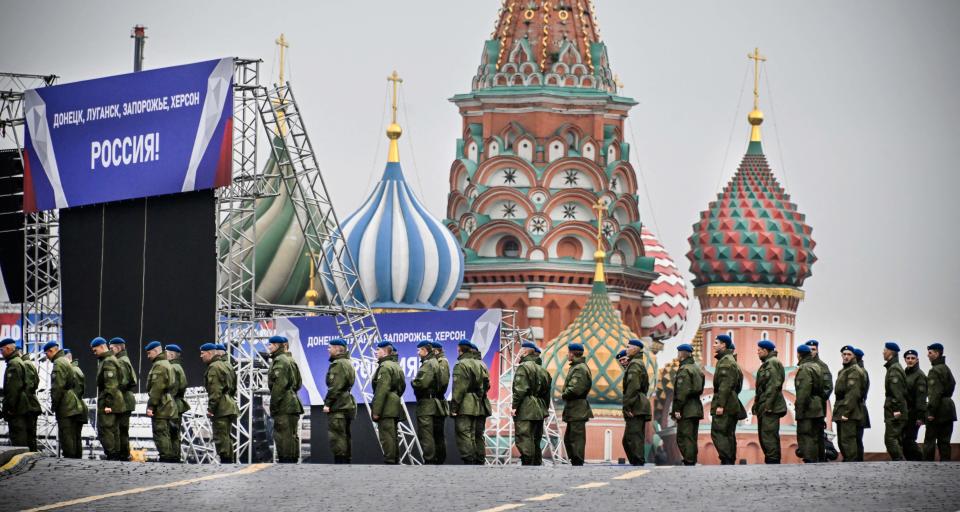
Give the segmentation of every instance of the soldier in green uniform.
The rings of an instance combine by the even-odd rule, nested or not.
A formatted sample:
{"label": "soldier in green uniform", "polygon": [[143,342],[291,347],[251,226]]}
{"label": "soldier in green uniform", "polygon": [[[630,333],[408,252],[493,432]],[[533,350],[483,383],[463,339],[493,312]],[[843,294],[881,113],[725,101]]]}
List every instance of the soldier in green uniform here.
{"label": "soldier in green uniform", "polygon": [[904,460],[902,445],[903,430],[909,417],[909,410],[907,406],[906,376],[899,362],[900,346],[894,342],[888,342],[884,344],[883,355],[886,369],[885,382],[884,421],[885,426],[884,441],[888,453],[892,461],[900,461]]}
{"label": "soldier in green uniform", "polygon": [[[543,420],[546,420],[550,413],[552,397],[552,388],[551,390],[552,377],[548,370],[543,367],[543,362],[541,358],[541,349],[534,344],[536,355],[535,362],[537,366],[538,378],[544,385],[540,386],[537,397],[543,411]],[[534,465],[542,465],[542,443],[544,427],[544,421],[534,423],[533,441],[536,448],[534,454],[535,456]]]}
{"label": "soldier in green uniform", "polygon": [[[811,348],[812,361],[819,367],[823,381],[821,387],[821,391],[822,410],[826,412],[828,409],[827,403],[833,391],[833,386],[832,373],[828,366],[819,356],[819,342],[816,340],[808,340],[805,344]],[[820,430],[822,433],[817,445],[818,455],[818,462],[827,462],[826,451],[826,444],[827,440],[825,432],[826,428],[825,418]]]}
{"label": "soldier in green uniform", "polygon": [[174,451],[174,444],[171,429],[171,420],[177,416],[178,409],[175,397],[177,390],[177,381],[176,374],[166,355],[162,344],[158,341],[151,341],[144,348],[147,358],[153,363],[148,376],[147,388],[148,398],[146,413],[151,419],[153,439],[159,455],[159,462],[180,462],[180,453]]}
{"label": "soldier in green uniform", "polygon": [[121,370],[121,387],[125,403],[125,410],[117,416],[121,450],[123,451],[123,460],[129,460],[130,445],[129,438],[130,417],[135,410],[137,404],[135,393],[138,389],[138,381],[137,372],[134,368],[126,350],[126,343],[124,339],[119,337],[114,337],[108,343],[110,349],[114,354]]}
{"label": "soldier in green uniform", "polygon": [[170,344],[165,347],[165,352],[168,360],[173,368],[176,378],[176,393],[174,396],[177,406],[177,414],[170,420],[171,436],[173,444],[173,453],[177,454],[178,461],[181,453],[182,418],[185,413],[191,409],[185,398],[185,393],[187,386],[187,379],[182,364],[181,356],[182,350],[177,344]]}
{"label": "soldier in green uniform", "polygon": [[33,365],[24,360],[13,339],[7,338],[0,341],[0,350],[6,362],[3,385],[3,403],[2,416],[8,425],[10,441],[13,446],[24,446],[33,452],[38,451],[36,430],[37,418],[42,410],[36,395],[36,390],[39,384],[39,377]]}
{"label": "soldier in green uniform", "polygon": [[438,364],[437,387],[437,391],[436,396],[441,408],[440,414],[434,417],[434,438],[436,453],[435,464],[444,464],[447,457],[445,431],[446,417],[449,416],[449,405],[446,399],[446,396],[450,381],[450,367],[449,362],[445,355],[442,343],[435,341],[431,343],[434,354]]}
{"label": "soldier in green uniform", "polygon": [[405,417],[402,405],[402,398],[406,388],[403,370],[398,363],[398,358],[394,345],[388,341],[381,341],[376,346],[376,356],[378,360],[378,366],[373,378],[372,384],[374,395],[371,410],[372,419],[376,422],[379,440],[384,456],[385,464],[395,465],[399,463],[399,444],[397,428],[398,422]]}
{"label": "soldier in green uniform", "polygon": [[123,371],[120,364],[104,338],[98,337],[92,340],[90,344],[93,354],[98,358],[97,391],[97,425],[98,436],[107,460],[120,461],[129,460],[129,445],[122,445],[120,434],[120,418],[127,410],[127,403],[125,399],[122,385],[123,381]]}
{"label": "soldier in green uniform", "polygon": [[622,445],[627,456],[629,463],[634,466],[643,466],[645,462],[645,436],[647,424],[651,417],[650,403],[648,395],[649,389],[649,380],[643,358],[643,344],[641,340],[631,338],[626,349],[629,360],[623,379],[623,398],[622,411],[625,423]]}
{"label": "soldier in green uniform", "polygon": [[762,364],[756,375],[756,393],[752,410],[753,415],[758,418],[758,429],[760,444],[764,454],[766,464],[779,464],[781,460],[781,447],[779,431],[780,419],[787,413],[786,404],[782,392],[785,375],[784,367],[778,358],[775,344],[768,340],[760,340],[758,344],[757,352]]}
{"label": "soldier in green uniform", "polygon": [[711,405],[712,422],[711,427],[711,437],[722,465],[735,465],[737,452],[736,431],[737,422],[746,417],[745,410],[739,398],[743,380],[742,372],[734,356],[735,347],[731,337],[725,334],[721,334],[713,342],[714,357],[718,360],[715,371],[713,383],[713,397]]}
{"label": "soldier in green uniform", "polygon": [[870,387],[870,381],[869,374],[866,370],[863,363],[864,352],[858,348],[854,348],[853,352],[856,357],[857,366],[861,371],[865,385],[863,392],[863,397],[861,403],[861,409],[863,414],[863,418],[857,431],[858,461],[863,461],[864,453],[863,437],[865,429],[871,428],[869,413],[866,403]]}
{"label": "soldier in green uniform", "polygon": [[854,347],[847,345],[841,348],[843,367],[836,378],[835,395],[836,400],[833,410],[833,420],[837,425],[838,443],[844,462],[852,462],[860,460],[861,456],[858,443],[858,432],[863,419],[863,396],[865,385],[864,374],[857,364]]}
{"label": "soldier in green uniform", "polygon": [[956,409],[952,396],[955,391],[956,383],[951,371],[945,363],[944,348],[941,343],[934,343],[928,346],[928,358],[932,365],[927,375],[927,383],[928,401],[926,415],[926,431],[924,443],[924,458],[928,461],[934,461],[939,448],[940,461],[951,461],[951,449],[950,442],[955,422],[957,418]]}
{"label": "soldier in green uniform", "polygon": [[436,460],[436,448],[434,438],[434,423],[437,416],[441,414],[441,407],[435,395],[438,389],[437,378],[439,368],[433,352],[431,342],[425,340],[417,344],[418,355],[420,359],[420,366],[416,375],[411,384],[417,401],[416,413],[417,421],[416,429],[425,464],[434,464]]}
{"label": "soldier in green uniform", "polygon": [[351,360],[346,340],[340,339],[332,339],[328,345],[329,357],[329,365],[325,380],[327,391],[324,401],[323,411],[328,415],[328,437],[330,449],[333,455],[335,464],[350,464],[352,460],[352,446],[351,425],[356,413],[356,403],[351,390],[356,380],[356,372]]}
{"label": "soldier in green uniform", "polygon": [[678,352],[679,366],[674,378],[674,389],[671,413],[676,424],[676,436],[678,447],[683,459],[683,464],[689,466],[696,465],[698,456],[698,439],[699,423],[703,416],[703,406],[701,400],[705,380],[703,371],[696,363],[692,356],[694,349],[690,344],[682,344],[677,347]]}
{"label": "soldier in green uniform", "polygon": [[271,398],[270,411],[274,421],[274,440],[279,463],[298,463],[300,451],[299,420],[304,411],[298,395],[302,383],[300,371],[288,349],[288,339],[282,336],[273,336],[268,341],[268,349],[271,359],[268,380]]}
{"label": "soldier in green uniform", "polygon": [[221,464],[236,463],[233,442],[231,435],[231,428],[240,412],[234,397],[237,389],[237,377],[234,369],[223,355],[219,354],[217,345],[210,343],[204,343],[200,348],[200,358],[207,366],[204,373],[204,386],[208,396],[207,415],[211,420],[213,431],[213,439]]}
{"label": "soldier in green uniform", "polygon": [[537,427],[539,423],[541,435],[543,422],[546,412],[544,405],[539,398],[543,387],[549,388],[550,384],[549,380],[542,382],[543,374],[539,371],[540,367],[537,361],[540,350],[533,342],[525,342],[521,344],[520,357],[520,362],[515,371],[512,386],[512,412],[515,428],[515,443],[520,454],[522,465],[538,465],[537,452],[540,452],[540,439],[536,438]]}
{"label": "soldier in green uniform", "polygon": [[797,350],[799,362],[795,380],[795,416],[797,423],[798,454],[805,463],[819,463],[819,442],[823,435],[822,425],[825,412],[823,408],[822,392],[823,380],[820,368],[813,359],[810,345],[798,345]]}
{"label": "soldier in green uniform", "polygon": [[478,347],[466,340],[461,340],[458,344],[458,361],[453,368],[453,388],[450,406],[454,419],[458,450],[464,464],[482,465],[485,461],[485,443],[483,435],[486,419],[490,415],[491,409],[487,395],[490,385],[488,372],[481,359]]}
{"label": "soldier in green uniform", "polygon": [[584,359],[584,346],[579,343],[571,343],[567,346],[569,367],[564,383],[561,397],[564,401],[564,409],[561,417],[566,424],[564,435],[564,445],[572,466],[580,466],[584,465],[586,437],[586,423],[594,416],[588,401],[588,396],[592,388],[592,374]]}
{"label": "soldier in green uniform", "polygon": [[61,455],[66,458],[80,459],[82,453],[81,440],[81,432],[82,426],[86,421],[86,408],[81,398],[76,395],[76,375],[67,358],[57,342],[51,341],[44,345],[43,350],[48,360],[52,362],[51,383],[51,390],[52,408],[57,420],[59,442]]}
{"label": "soldier in green uniform", "polygon": [[85,384],[85,376],[79,365],[79,361],[75,359],[70,349],[64,348],[63,350],[64,354],[76,376],[74,393],[82,400],[84,398]]}
{"label": "soldier in green uniform", "polygon": [[918,432],[926,417],[927,401],[927,379],[919,365],[919,353],[913,349],[905,351],[904,356],[906,381],[907,387],[907,407],[909,411],[907,421],[903,431],[902,444],[905,458],[910,461],[923,461],[923,453],[917,442]]}

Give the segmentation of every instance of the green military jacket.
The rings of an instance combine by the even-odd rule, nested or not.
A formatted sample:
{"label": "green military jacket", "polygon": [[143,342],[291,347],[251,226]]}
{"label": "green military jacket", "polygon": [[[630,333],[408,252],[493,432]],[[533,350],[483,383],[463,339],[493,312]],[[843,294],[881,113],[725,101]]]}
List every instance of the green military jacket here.
{"label": "green military jacket", "polygon": [[649,378],[643,360],[643,353],[641,352],[635,357],[631,358],[626,369],[622,383],[623,391],[623,399],[622,410],[625,417],[649,419],[651,415],[650,401],[648,396],[649,388]]}
{"label": "green military jacket", "polygon": [[97,400],[97,406],[99,414],[105,414],[105,408],[111,408],[111,414],[120,414],[128,411],[123,389],[123,371],[119,362],[112,352],[108,350],[98,357],[99,361],[98,365],[97,386],[98,391]]}
{"label": "green military jacket", "polygon": [[827,364],[820,359],[818,354],[817,356],[813,356],[812,360],[818,367],[822,378],[821,391],[820,395],[823,401],[829,400],[833,392],[833,384],[832,373]]}
{"label": "green military jacket", "polygon": [[76,376],[74,393],[83,400],[85,391],[85,376],[79,365],[79,361],[75,360],[71,362],[71,366]]}
{"label": "green military jacket", "polygon": [[546,385],[541,387],[537,397],[542,405],[544,413],[543,418],[546,418],[549,414],[552,399],[551,390],[552,377],[547,369],[543,367],[543,363],[541,358],[538,355],[535,361],[536,362],[539,379],[546,383]]}
{"label": "green military jacket", "polygon": [[378,366],[373,378],[373,389],[374,395],[371,410],[372,415],[381,418],[392,418],[401,419],[405,417],[402,406],[402,397],[406,387],[403,371],[398,363],[398,357],[395,353],[378,360]]}
{"label": "green military jacket", "polygon": [[438,365],[437,392],[436,396],[442,408],[441,415],[446,416],[450,416],[450,411],[449,404],[446,399],[447,390],[449,389],[451,375],[449,362],[443,352],[436,353],[436,358]]}
{"label": "green military jacket", "polygon": [[583,357],[579,357],[570,362],[561,395],[565,403],[562,418],[565,422],[576,421],[587,421],[594,417],[588,401],[588,396],[592,388],[592,374]]}
{"label": "green military jacket", "polygon": [[124,412],[133,412],[136,408],[136,398],[134,393],[137,391],[138,383],[137,373],[133,367],[125,349],[115,354],[121,373],[121,388],[126,406]]}
{"label": "green military jacket", "polygon": [[435,416],[443,414],[443,409],[438,399],[437,400],[439,366],[437,360],[431,353],[426,358],[422,359],[417,374],[411,384],[412,385],[417,402],[416,412],[417,416]]}
{"label": "green military jacket", "polygon": [[223,356],[217,355],[211,359],[204,373],[204,386],[208,395],[207,412],[215,418],[239,415],[239,409],[234,397],[237,390],[237,377],[234,369]]}
{"label": "green military jacket", "polygon": [[894,412],[902,413],[900,419],[907,420],[910,412],[907,403],[906,376],[899,362],[899,358],[896,355],[884,364],[886,370],[885,383],[884,420],[894,419]]}
{"label": "green military jacket", "polygon": [[451,413],[457,415],[488,417],[491,413],[491,408],[487,393],[490,388],[489,375],[488,371],[477,352],[469,351],[460,355],[453,371],[453,389],[451,403]]}
{"label": "green military jacket", "polygon": [[77,376],[61,349],[54,357],[51,378],[51,395],[53,411],[58,418],[66,418],[81,415],[86,415],[87,411],[82,399],[76,393],[77,386],[76,382]]}
{"label": "green military jacket", "polygon": [[752,412],[756,416],[764,414],[780,417],[785,416],[787,412],[786,403],[782,392],[785,376],[784,368],[777,356],[777,351],[772,351],[764,360],[756,375],[756,392]]}
{"label": "green military jacket", "polygon": [[181,359],[176,358],[169,361],[175,373],[176,381],[176,392],[174,396],[178,411],[176,416],[181,416],[186,412],[190,410],[190,406],[185,399],[185,393],[187,386],[187,378],[183,369]]}
{"label": "green military jacket", "polygon": [[147,388],[148,398],[147,408],[153,410],[153,418],[168,419],[178,416],[178,409],[175,397],[177,390],[177,378],[173,367],[167,359],[165,352],[161,351],[154,360],[148,376]]}
{"label": "green military jacket", "polygon": [[705,380],[704,373],[695,362],[693,357],[689,357],[680,362],[674,381],[674,392],[671,413],[681,412],[681,419],[703,419],[703,405],[701,399]]}
{"label": "green military jacket", "polygon": [[865,385],[864,387],[862,403],[863,420],[861,422],[861,426],[864,428],[871,428],[869,413],[869,410],[866,406],[866,402],[868,397],[870,386],[870,381],[869,374],[864,367],[862,361],[858,360],[857,365],[863,376]]}
{"label": "green military jacket", "polygon": [[795,391],[796,395],[795,410],[796,420],[824,418],[825,416],[822,387],[824,382],[820,368],[809,354],[801,357],[800,363],[795,378]]}
{"label": "green military jacket", "polygon": [[945,363],[945,357],[941,357],[933,361],[932,366],[927,375],[927,391],[928,395],[927,416],[934,418],[931,423],[947,423],[958,420],[955,405],[952,397],[955,391],[956,383],[951,371]]}
{"label": "green military jacket", "polygon": [[324,406],[329,408],[329,415],[355,416],[357,407],[352,392],[352,388],[355,382],[356,374],[349,353],[345,352],[329,359],[330,363],[325,380],[327,388],[327,393],[324,399]]}
{"label": "green military jacket", "polygon": [[2,416],[8,420],[13,417],[40,413],[42,409],[36,395],[36,391],[39,384],[39,377],[34,366],[24,359],[19,351],[15,351],[6,360],[6,368],[4,373],[3,400]]}
{"label": "green military jacket", "polygon": [[302,385],[301,375],[298,366],[289,352],[283,351],[277,351],[271,356],[272,360],[269,372],[268,381],[271,397],[270,409],[271,415],[285,414],[298,415],[304,412],[298,393]]}
{"label": "green military jacket", "polygon": [[512,385],[512,406],[516,420],[525,421],[541,421],[547,414],[546,404],[542,402],[540,398],[543,394],[543,388],[546,388],[548,396],[550,384],[548,372],[545,377],[540,371],[540,367],[537,362],[538,358],[534,353],[522,358],[516,369]]}
{"label": "green military jacket", "polygon": [[723,416],[734,416],[738,418],[743,417],[744,409],[739,399],[739,394],[742,389],[743,377],[742,372],[733,355],[733,351],[728,349],[721,352],[714,374],[713,385],[713,397],[711,405],[711,415],[717,416],[718,408],[723,407]]}
{"label": "green military jacket", "polygon": [[906,400],[909,411],[909,420],[912,422],[926,420],[927,398],[927,380],[926,376],[917,364],[916,366],[904,368],[906,378],[907,390]]}
{"label": "green military jacket", "polygon": [[864,392],[866,388],[864,374],[855,361],[844,365],[838,374],[835,387],[835,401],[833,411],[833,422],[841,422],[841,417],[845,417],[851,421],[862,422],[864,418]]}

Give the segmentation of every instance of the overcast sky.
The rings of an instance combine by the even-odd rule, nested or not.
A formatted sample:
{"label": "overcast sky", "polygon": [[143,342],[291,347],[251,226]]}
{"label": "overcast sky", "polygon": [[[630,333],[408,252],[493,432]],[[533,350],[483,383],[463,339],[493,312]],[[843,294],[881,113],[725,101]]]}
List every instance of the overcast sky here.
{"label": "overcast sky", "polygon": [[[960,350],[955,332],[958,314],[950,294],[960,287],[956,195],[960,187],[958,129],[960,114],[960,1],[682,1],[598,0],[598,21],[615,70],[625,85],[623,93],[636,99],[627,128],[641,185],[641,213],[685,272],[690,226],[733,173],[746,148],[751,87],[746,54],[756,46],[769,58],[761,86],[765,151],[777,175],[812,226],[818,260],[804,288],[808,296],[799,309],[797,338],[818,338],[833,371],[840,369],[839,347],[848,342],[863,348],[874,383],[883,382],[880,349],[887,339],[918,349],[935,340],[945,343],[949,363]],[[3,0],[1,71],[59,74],[64,83],[132,70],[131,26],[147,25],[146,69],[227,56],[263,57],[265,76],[278,71],[274,39],[283,31],[290,42],[288,71],[340,218],[359,206],[385,163],[386,76],[396,68],[404,79],[401,156],[408,179],[436,217],[444,217],[448,178],[461,121],[448,97],[468,91],[484,44],[494,27],[499,0],[312,1],[26,2]],[[881,418],[883,386],[876,383],[869,399],[874,418]],[[883,451],[881,420],[868,433],[868,450]],[[693,306],[684,341],[692,337],[700,313]],[[671,344],[662,360],[675,354]]]}

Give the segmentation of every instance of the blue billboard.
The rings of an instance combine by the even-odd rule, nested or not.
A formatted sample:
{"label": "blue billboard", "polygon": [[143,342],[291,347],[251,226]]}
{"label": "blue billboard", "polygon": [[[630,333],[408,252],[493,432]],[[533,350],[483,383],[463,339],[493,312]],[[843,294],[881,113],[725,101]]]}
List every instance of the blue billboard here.
{"label": "blue billboard", "polygon": [[212,188],[229,185],[231,178],[232,148],[233,58],[209,61],[30,90],[24,94],[24,112],[26,119],[24,158],[24,209],[32,212]]}

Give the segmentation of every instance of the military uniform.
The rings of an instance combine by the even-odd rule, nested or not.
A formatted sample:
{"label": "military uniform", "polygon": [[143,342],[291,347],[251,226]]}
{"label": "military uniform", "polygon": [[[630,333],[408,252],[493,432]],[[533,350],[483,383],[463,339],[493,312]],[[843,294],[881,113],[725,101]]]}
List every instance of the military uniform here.
{"label": "military uniform", "polygon": [[[899,357],[895,354],[886,364],[884,414],[885,431],[884,440],[887,451],[893,461],[904,460],[903,451],[901,443],[904,428],[908,419],[909,411],[907,404],[906,376],[899,362]],[[900,412],[899,418],[894,416],[894,412]]]}
{"label": "military uniform", "polygon": [[905,458],[911,461],[923,461],[923,453],[917,442],[918,431],[926,416],[927,402],[927,385],[926,376],[920,368],[919,363],[911,367],[904,368],[906,377],[907,391],[906,397],[909,414],[903,430],[902,445]]}
{"label": "military uniform", "polygon": [[438,416],[442,415],[442,408],[436,397],[438,389],[437,378],[439,367],[435,357],[429,350],[429,345],[427,357],[422,358],[418,372],[411,384],[417,401],[416,411],[417,423],[417,433],[425,464],[435,464],[437,456],[434,436],[435,430],[434,426]]}
{"label": "military uniform", "polygon": [[[695,465],[698,457],[698,439],[699,423],[703,416],[703,405],[701,401],[701,397],[704,387],[704,374],[692,357],[688,357],[680,362],[675,376],[673,398],[671,411],[676,422],[676,439],[685,465]],[[676,420],[676,413],[680,413],[680,418]]]}
{"label": "military uniform", "polygon": [[324,405],[328,410],[328,435],[330,448],[334,458],[334,462],[338,464],[349,464],[352,460],[352,448],[351,425],[356,413],[356,403],[352,393],[352,388],[355,382],[356,374],[348,351],[329,358],[330,364],[326,377],[327,393],[324,399]]}
{"label": "military uniform", "polygon": [[758,431],[761,448],[764,453],[765,463],[779,464],[781,460],[781,447],[779,431],[780,419],[786,415],[786,403],[783,397],[782,391],[785,375],[784,367],[777,357],[777,351],[770,351],[764,359],[756,375],[756,393],[752,410],[753,415],[758,419]]}
{"label": "military uniform", "polygon": [[520,365],[516,368],[512,385],[512,407],[514,411],[515,443],[520,454],[522,465],[539,465],[537,455],[540,451],[540,440],[536,436],[539,423],[541,436],[543,421],[546,414],[545,405],[540,399],[543,387],[549,390],[550,384],[549,379],[543,381],[543,375],[537,362],[538,357],[535,353],[531,353],[521,359]]}
{"label": "military uniform", "polygon": [[485,445],[484,434],[486,419],[492,412],[487,394],[490,387],[489,374],[478,353],[472,350],[461,353],[453,370],[453,388],[450,407],[454,420],[457,439],[457,447],[464,464],[482,465],[485,461]]}
{"label": "military uniform", "polygon": [[76,382],[77,376],[61,349],[55,355],[52,361],[53,365],[51,376],[51,391],[52,407],[57,419],[58,433],[61,455],[66,458],[80,459],[82,454],[81,435],[82,426],[86,421],[86,407],[81,398],[76,394],[77,386]]}
{"label": "military uniform", "polygon": [[129,460],[130,449],[129,434],[130,418],[132,414],[136,409],[137,401],[134,393],[137,391],[138,385],[137,373],[133,367],[126,350],[121,350],[115,354],[116,359],[121,372],[122,379],[121,384],[125,405],[124,412],[120,413],[117,418],[118,422],[118,430],[120,438],[120,449],[123,452],[121,460]]}
{"label": "military uniform", "polygon": [[147,409],[153,412],[151,418],[153,439],[161,462],[179,462],[180,452],[175,452],[170,423],[177,415],[178,409],[175,397],[177,390],[177,380],[175,371],[166,357],[166,353],[162,351],[153,360],[153,364],[149,373],[147,386],[148,398]]}
{"label": "military uniform", "polygon": [[867,406],[867,402],[870,386],[870,381],[869,374],[866,370],[862,361],[858,357],[857,365],[860,370],[864,380],[865,385],[863,393],[863,398],[861,402],[863,417],[857,432],[858,457],[857,461],[863,461],[864,453],[863,437],[865,429],[871,428],[869,410]]}
{"label": "military uniform", "polygon": [[[127,411],[127,403],[124,397],[123,378],[123,371],[119,362],[113,353],[108,350],[98,356],[99,362],[97,380],[98,395],[97,400],[97,427],[99,439],[105,453],[107,460],[122,461],[129,460],[129,444],[123,446],[120,430],[121,418]],[[105,408],[111,408],[111,413],[107,415]]]}
{"label": "military uniform", "polygon": [[951,448],[950,444],[954,423],[957,419],[956,409],[952,396],[955,391],[956,383],[951,371],[945,363],[945,359],[942,355],[932,362],[932,366],[927,375],[927,389],[928,395],[926,433],[924,443],[924,458],[929,461],[934,461],[938,447],[941,462],[951,460]]}
{"label": "military uniform", "polygon": [[583,356],[573,358],[569,365],[569,369],[565,379],[561,397],[565,403],[562,418],[566,425],[564,436],[564,446],[572,465],[581,467],[584,463],[586,436],[586,424],[594,415],[587,399],[592,387],[592,374]]}
{"label": "military uniform", "polygon": [[211,358],[204,373],[204,386],[208,395],[207,414],[211,420],[213,429],[213,439],[221,463],[235,463],[233,442],[230,431],[239,414],[239,409],[234,397],[237,390],[237,379],[235,371],[224,356],[216,355]]}
{"label": "military uniform", "polygon": [[274,439],[278,461],[282,463],[295,463],[299,461],[300,449],[300,439],[298,430],[299,420],[304,411],[298,395],[299,390],[302,386],[301,374],[298,367],[291,354],[285,350],[279,349],[271,355],[271,365],[269,370],[268,383],[271,398],[270,407],[270,412],[274,422]]}
{"label": "military uniform", "polygon": [[[712,423],[711,428],[711,437],[722,464],[728,465],[735,464],[737,448],[736,439],[736,427],[739,420],[745,418],[745,411],[739,397],[743,380],[742,372],[733,355],[733,350],[726,349],[719,354],[713,382],[713,390],[714,394],[711,406]],[[724,408],[722,414],[718,413],[720,408]]]}
{"label": "military uniform", "polygon": [[797,422],[798,453],[802,460],[807,463],[819,462],[819,443],[823,436],[823,420],[825,416],[822,387],[824,382],[820,368],[808,353],[800,355],[800,363],[795,378],[795,415]]}
{"label": "military uniform", "polygon": [[437,382],[437,389],[436,396],[441,408],[440,414],[434,417],[434,438],[436,453],[435,464],[441,464],[445,463],[447,456],[445,432],[446,417],[450,415],[449,405],[446,399],[446,396],[450,381],[450,367],[449,362],[442,350],[435,346],[435,354],[438,365]]}
{"label": "military uniform", "polygon": [[191,409],[185,398],[185,393],[187,386],[187,379],[180,358],[174,358],[169,361],[174,371],[176,379],[176,392],[174,397],[177,407],[176,415],[170,420],[171,434],[171,439],[173,443],[173,453],[177,454],[177,458],[179,459],[181,452],[182,416]]}
{"label": "military uniform", "polygon": [[864,393],[866,386],[864,374],[855,361],[844,364],[836,379],[835,395],[836,399],[833,410],[833,420],[837,425],[838,443],[844,462],[854,462],[862,459],[862,454],[859,450],[858,437],[858,432],[863,421]]}
{"label": "military uniform", "polygon": [[623,402],[622,409],[625,425],[622,444],[630,465],[641,466],[645,464],[645,439],[646,427],[651,417],[650,402],[648,397],[649,387],[649,378],[643,362],[643,351],[631,357],[623,377]]}
{"label": "military uniform", "polygon": [[14,351],[9,357],[5,358],[6,368],[4,373],[3,400],[2,417],[8,422],[10,441],[13,446],[24,446],[33,452],[38,451],[37,440],[37,418],[42,410],[36,395],[36,391],[39,384],[39,377],[35,367],[28,361],[24,359],[19,351]]}
{"label": "military uniform", "polygon": [[404,416],[402,405],[402,397],[406,387],[403,371],[397,362],[398,358],[395,353],[378,359],[378,367],[373,378],[373,385],[374,396],[371,411],[377,426],[379,440],[384,454],[384,463],[389,464],[399,464],[399,454],[397,424]]}
{"label": "military uniform", "polygon": [[[825,413],[828,409],[828,402],[833,392],[833,378],[832,373],[827,364],[820,359],[819,354],[811,358],[819,369],[822,380],[820,397],[821,399],[821,408]],[[826,453],[826,438],[825,434],[826,424],[824,419],[820,428],[821,435],[818,440],[817,444],[818,462],[827,462]]]}
{"label": "military uniform", "polygon": [[[551,391],[552,376],[543,366],[542,360],[538,355],[535,360],[538,376],[538,380],[547,384],[540,387],[537,397],[543,411],[543,420],[547,418],[549,414],[552,400]],[[534,452],[534,465],[542,465],[542,444],[544,425],[543,421],[533,422],[533,444],[537,448]]]}

